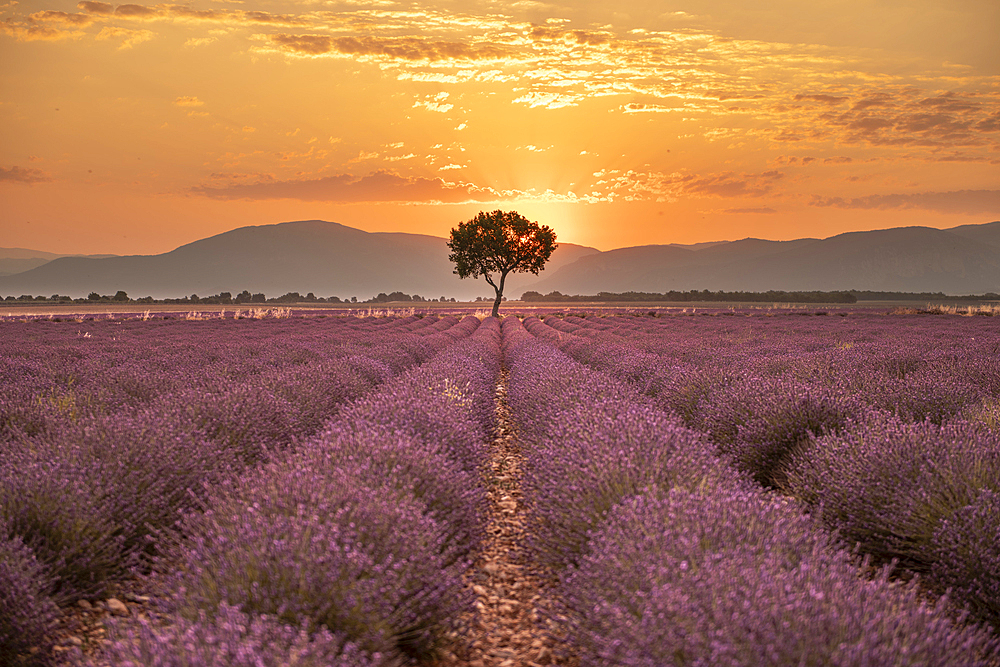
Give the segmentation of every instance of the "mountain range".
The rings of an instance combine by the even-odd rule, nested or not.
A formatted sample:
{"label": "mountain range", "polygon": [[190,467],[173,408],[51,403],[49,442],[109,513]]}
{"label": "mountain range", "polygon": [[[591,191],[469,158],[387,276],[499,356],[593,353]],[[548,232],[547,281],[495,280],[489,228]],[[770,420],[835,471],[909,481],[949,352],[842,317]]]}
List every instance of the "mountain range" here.
{"label": "mountain range", "polygon": [[[370,233],[332,222],[312,220],[240,228],[188,244],[166,253],[146,256],[61,256],[45,259],[42,252],[0,248],[0,270],[14,259],[42,259],[44,263],[0,278],[0,295],[67,295],[76,297],[125,291],[131,296],[175,297],[247,290],[273,296],[294,292],[363,300],[382,292],[399,291],[431,298],[446,296],[462,300],[493,294],[484,280],[460,280],[454,273],[445,239],[427,235],[400,233]],[[758,291],[859,290],[978,294],[1000,291],[1000,221],[941,230],[921,226],[846,233],[824,239],[806,238],[788,241],[749,239],[682,245],[648,245],[604,251],[562,242],[540,274],[511,274],[504,294],[513,299],[525,291],[595,294],[599,292],[694,290]]]}
{"label": "mountain range", "polygon": [[21,248],[0,248],[0,277],[20,273],[40,266],[60,257],[73,256],[80,256],[92,258],[104,258],[111,257],[115,255],[66,255]]}

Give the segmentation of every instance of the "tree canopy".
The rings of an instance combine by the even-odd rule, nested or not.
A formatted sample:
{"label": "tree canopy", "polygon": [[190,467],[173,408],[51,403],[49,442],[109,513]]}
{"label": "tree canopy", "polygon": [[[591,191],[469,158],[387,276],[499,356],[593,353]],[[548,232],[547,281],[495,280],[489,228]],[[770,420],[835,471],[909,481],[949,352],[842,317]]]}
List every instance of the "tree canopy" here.
{"label": "tree canopy", "polygon": [[492,315],[498,316],[506,276],[512,272],[529,272],[537,275],[556,248],[556,234],[551,228],[528,220],[516,212],[495,211],[489,213],[481,212],[473,219],[459,224],[457,228],[451,230],[451,237],[448,243],[451,253],[448,259],[456,264],[455,273],[462,278],[483,276],[496,292]]}

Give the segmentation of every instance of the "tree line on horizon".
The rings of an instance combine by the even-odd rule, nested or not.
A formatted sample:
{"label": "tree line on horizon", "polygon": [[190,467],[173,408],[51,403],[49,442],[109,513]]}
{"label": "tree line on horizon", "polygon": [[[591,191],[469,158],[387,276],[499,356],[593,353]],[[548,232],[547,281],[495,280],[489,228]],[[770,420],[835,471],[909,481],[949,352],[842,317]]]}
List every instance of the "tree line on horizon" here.
{"label": "tree line on horizon", "polygon": [[[739,302],[756,303],[767,302],[834,303],[849,304],[868,301],[922,301],[945,300],[974,301],[1000,301],[1000,294],[990,292],[979,295],[950,296],[940,292],[895,292],[862,290],[834,291],[783,291],[773,290],[764,292],[691,290],[686,292],[676,291],[661,293],[639,292],[600,292],[595,295],[568,295],[555,291],[545,294],[534,291],[523,292],[519,300],[526,303],[553,302],[581,303],[586,302]],[[368,299],[361,300],[356,297],[317,297],[312,291],[303,296],[298,292],[290,292],[277,297],[268,297],[263,293],[252,293],[245,290],[234,296],[230,291],[203,297],[194,294],[179,298],[154,299],[150,296],[131,298],[123,289],[112,295],[102,295],[92,291],[86,299],[54,294],[48,297],[27,295],[7,296],[1,300],[7,303],[116,303],[127,304],[232,305],[314,303],[343,304],[410,303],[459,303],[455,297],[428,298],[399,291],[388,293],[382,292]],[[493,297],[477,297],[469,302],[491,301]]]}
{"label": "tree line on horizon", "polygon": [[234,296],[229,292],[221,292],[215,295],[200,297],[196,294],[177,298],[156,299],[151,296],[132,298],[124,290],[119,290],[113,295],[102,295],[93,291],[85,298],[74,298],[70,296],[55,294],[48,297],[43,295],[35,296],[29,295],[7,296],[1,301],[20,303],[35,302],[68,303],[178,304],[221,305],[311,303],[326,303],[337,304],[344,303],[363,304],[401,302],[417,302],[421,303],[442,302],[458,302],[454,297],[425,298],[419,295],[411,295],[397,291],[387,294],[383,292],[366,300],[359,300],[356,296],[341,298],[337,296],[317,297],[312,291],[303,296],[298,292],[289,292],[279,297],[268,297],[263,293],[252,293],[245,290]]}
{"label": "tree line on horizon", "polygon": [[554,291],[544,295],[536,291],[523,292],[520,301],[525,302],[696,302],[700,301],[717,302],[746,302],[751,303],[770,302],[823,303],[853,304],[862,301],[894,301],[951,300],[985,301],[1000,300],[1000,294],[990,292],[980,295],[949,296],[941,292],[892,292],[848,290],[842,291],[796,291],[770,290],[764,292],[691,290],[687,291],[671,291],[663,293],[639,292],[632,291],[619,293],[601,292],[595,295],[567,295]]}

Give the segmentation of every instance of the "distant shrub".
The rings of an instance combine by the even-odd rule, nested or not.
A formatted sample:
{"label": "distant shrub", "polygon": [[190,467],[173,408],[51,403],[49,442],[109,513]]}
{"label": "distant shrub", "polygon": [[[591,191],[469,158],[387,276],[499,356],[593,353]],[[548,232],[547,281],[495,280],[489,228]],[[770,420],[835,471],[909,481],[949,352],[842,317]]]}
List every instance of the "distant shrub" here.
{"label": "distant shrub", "polygon": [[875,378],[859,394],[873,406],[897,413],[904,421],[919,422],[927,420],[937,424],[941,424],[958,415],[968,406],[978,403],[985,396],[981,389],[963,378],[950,373],[936,373],[929,370],[908,374],[905,379],[885,378]]}

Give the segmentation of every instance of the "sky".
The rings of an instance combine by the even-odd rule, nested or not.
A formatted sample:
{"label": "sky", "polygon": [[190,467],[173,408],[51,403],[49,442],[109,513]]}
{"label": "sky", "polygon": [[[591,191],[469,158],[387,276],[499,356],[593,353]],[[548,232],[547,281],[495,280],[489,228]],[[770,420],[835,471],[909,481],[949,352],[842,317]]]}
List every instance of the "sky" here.
{"label": "sky", "polygon": [[66,253],[155,254],[238,227],[307,219],[329,220],[366,230],[448,235],[449,230],[483,210],[512,210],[555,229],[559,240],[606,250],[634,245],[762,238],[779,240],[912,225],[941,228],[1000,220],[1000,4],[994,0],[638,0],[558,2],[491,0],[404,2],[389,0],[194,0],[187,4],[118,4],[89,0],[0,0],[0,245]]}

